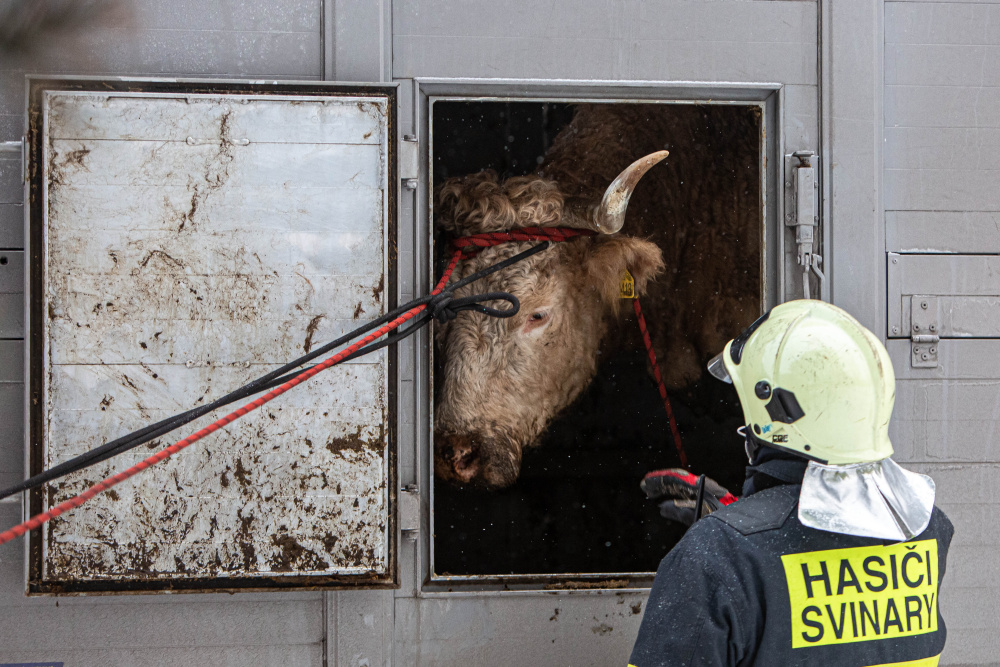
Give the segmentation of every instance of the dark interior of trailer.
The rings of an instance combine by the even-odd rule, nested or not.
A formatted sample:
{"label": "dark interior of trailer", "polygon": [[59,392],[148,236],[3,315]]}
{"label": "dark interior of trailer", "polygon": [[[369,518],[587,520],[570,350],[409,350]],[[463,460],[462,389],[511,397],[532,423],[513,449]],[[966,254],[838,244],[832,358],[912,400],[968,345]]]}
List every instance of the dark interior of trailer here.
{"label": "dark interior of trailer", "polygon": [[[657,505],[645,498],[638,485],[646,471],[680,466],[662,401],[649,371],[645,351],[639,347],[604,358],[593,384],[553,422],[538,447],[526,450],[519,479],[514,486],[494,492],[434,480],[433,528],[434,572],[438,575],[558,575],[654,572],[663,557],[683,535],[687,527],[660,517]],[[645,118],[675,121],[687,129],[685,136],[662,136],[662,147],[672,151],[669,158],[646,178],[670,178],[679,191],[675,210],[666,213],[695,224],[713,219],[707,208],[744,201],[730,191],[761,179],[761,116],[757,107],[719,104],[628,104]],[[572,122],[578,105],[532,101],[450,101],[435,101],[432,112],[433,182],[435,189],[448,179],[492,168],[503,178],[536,173],[557,135]],[[743,418],[734,389],[705,374],[685,386],[668,392],[692,471],[710,476],[739,495],[747,459],[737,430]],[[726,258],[761,274],[763,217],[758,188],[756,210],[747,212],[737,233],[745,241],[746,255]],[[442,234],[435,234],[436,262],[448,256]],[[762,288],[750,306],[759,313],[763,302]],[[629,335],[640,336],[629,312]],[[440,363],[435,364],[435,386],[440,386]],[[705,198],[706,189],[718,196]]]}

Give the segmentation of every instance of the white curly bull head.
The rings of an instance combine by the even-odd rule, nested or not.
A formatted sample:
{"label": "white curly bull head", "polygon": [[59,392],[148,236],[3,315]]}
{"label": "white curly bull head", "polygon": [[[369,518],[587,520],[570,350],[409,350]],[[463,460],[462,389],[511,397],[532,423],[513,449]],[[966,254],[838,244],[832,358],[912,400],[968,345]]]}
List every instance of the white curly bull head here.
{"label": "white curly bull head", "polygon": [[[633,275],[639,296],[664,267],[661,249],[650,241],[614,233],[556,243],[546,250],[460,290],[455,297],[502,290],[514,294],[521,303],[519,314],[507,319],[497,319],[462,311],[455,320],[437,328],[438,354],[443,355],[435,406],[435,471],[439,479],[500,489],[514,483],[519,475],[524,448],[534,446],[551,421],[587,387],[596,372],[599,348],[613,320],[622,316],[619,281],[626,269]],[[666,155],[664,151],[636,162],[610,186],[601,205],[587,211],[574,211],[564,205],[564,196],[555,182],[534,176],[511,178],[501,183],[491,171],[447,181],[437,194],[437,224],[457,236],[535,226],[587,228],[611,233],[621,229],[628,198],[642,174]],[[452,280],[460,279],[531,247],[533,242],[496,245],[461,263]]]}

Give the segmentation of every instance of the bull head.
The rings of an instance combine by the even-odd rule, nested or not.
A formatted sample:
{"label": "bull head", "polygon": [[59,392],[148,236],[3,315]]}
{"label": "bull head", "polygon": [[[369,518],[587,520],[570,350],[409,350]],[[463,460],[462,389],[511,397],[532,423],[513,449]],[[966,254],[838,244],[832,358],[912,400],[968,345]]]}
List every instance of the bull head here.
{"label": "bull head", "polygon": [[[491,171],[447,181],[438,192],[438,225],[460,235],[533,226],[559,226],[594,229],[605,234],[555,244],[547,250],[465,288],[464,293],[506,291],[518,297],[522,306],[516,316],[501,320],[466,312],[436,331],[442,358],[435,409],[435,473],[444,480],[496,488],[510,486],[519,476],[523,449],[534,445],[553,418],[576,398],[595,376],[600,346],[614,320],[620,315],[619,283],[625,269],[632,274],[639,295],[663,268],[662,250],[650,241],[620,234],[629,197],[642,175],[668,154],[664,150],[634,162],[611,183],[600,205],[586,212],[564,207],[564,196],[555,182],[536,176],[512,178],[500,183]],[[456,280],[529,248],[533,243],[509,243],[487,249],[461,265]]]}

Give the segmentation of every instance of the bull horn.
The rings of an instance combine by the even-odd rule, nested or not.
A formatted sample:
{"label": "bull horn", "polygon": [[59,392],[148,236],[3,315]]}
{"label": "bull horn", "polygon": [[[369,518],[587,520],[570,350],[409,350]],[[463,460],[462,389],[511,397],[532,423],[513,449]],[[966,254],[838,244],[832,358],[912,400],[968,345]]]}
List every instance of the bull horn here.
{"label": "bull horn", "polygon": [[592,217],[593,230],[606,234],[612,234],[621,230],[624,224],[626,210],[631,196],[637,184],[647,171],[667,157],[670,153],[664,149],[650,154],[637,160],[618,175],[605,192],[600,205]]}

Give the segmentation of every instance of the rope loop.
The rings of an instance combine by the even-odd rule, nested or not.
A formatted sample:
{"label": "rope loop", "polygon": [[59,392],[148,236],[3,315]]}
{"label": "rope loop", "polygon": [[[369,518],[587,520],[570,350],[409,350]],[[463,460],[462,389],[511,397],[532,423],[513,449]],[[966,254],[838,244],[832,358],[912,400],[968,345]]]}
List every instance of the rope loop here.
{"label": "rope loop", "polygon": [[[452,291],[448,290],[432,298],[428,304],[431,314],[438,322],[445,323],[455,319],[459,312],[467,310],[475,311],[496,318],[509,318],[519,312],[520,306],[519,300],[512,294],[507,292],[493,292],[468,296],[459,298],[455,298]],[[505,301],[510,304],[510,308],[498,309],[483,305],[485,301]]]}

